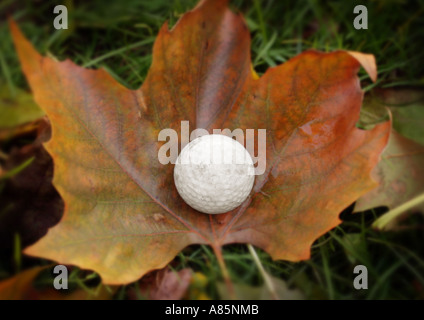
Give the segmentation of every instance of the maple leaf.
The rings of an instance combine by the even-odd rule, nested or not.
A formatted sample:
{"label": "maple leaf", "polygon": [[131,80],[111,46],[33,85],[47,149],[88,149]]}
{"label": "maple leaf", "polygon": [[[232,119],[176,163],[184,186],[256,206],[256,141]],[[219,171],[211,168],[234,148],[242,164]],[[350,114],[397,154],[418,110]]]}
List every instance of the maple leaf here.
{"label": "maple leaf", "polygon": [[[26,249],[26,253],[98,271],[105,283],[116,284],[132,282],[151,270],[165,267],[184,247],[193,244],[209,244],[221,260],[221,246],[231,243],[250,243],[264,249],[275,259],[297,261],[309,258],[311,245],[315,239],[340,223],[339,213],[363,194],[377,185],[369,175],[388,139],[390,124],[384,123],[369,131],[355,128],[363,96],[357,75],[361,59],[367,70],[375,70],[372,56],[340,51],[326,54],[314,51],[305,52],[277,67],[269,69],[259,80],[251,67],[249,32],[242,17],[229,9],[226,1],[202,1],[194,10],[185,14],[171,31],[166,24],[160,30],[153,49],[153,63],[140,90],[130,90],[119,84],[104,70],[86,70],[69,61],[57,62],[39,55],[21,33],[15,24],[11,23],[13,38],[24,70],[37,102],[49,116],[52,126],[52,139],[45,145],[54,160],[54,184],[65,201],[65,212],[61,222],[36,244]],[[173,182],[173,165],[161,165],[158,159],[158,133],[167,127],[179,132],[181,120],[189,120],[191,128],[218,129],[267,129],[266,172],[257,177],[250,197],[238,208],[228,213],[216,216],[202,214],[189,207],[178,195]],[[188,138],[180,135],[180,141]]]}

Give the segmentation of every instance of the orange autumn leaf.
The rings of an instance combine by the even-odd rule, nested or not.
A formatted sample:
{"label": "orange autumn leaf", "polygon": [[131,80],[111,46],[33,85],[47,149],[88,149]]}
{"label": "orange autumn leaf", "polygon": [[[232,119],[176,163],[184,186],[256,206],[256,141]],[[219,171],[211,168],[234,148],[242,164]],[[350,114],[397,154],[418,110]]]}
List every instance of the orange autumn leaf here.
{"label": "orange autumn leaf", "polygon": [[[369,131],[356,128],[363,96],[357,75],[362,60],[367,62],[367,70],[376,71],[369,56],[339,51],[328,53],[308,51],[275,68],[271,68],[259,79],[251,69],[249,32],[242,17],[230,10],[224,0],[206,0],[184,15],[171,31],[165,23],[154,44],[152,65],[141,89],[130,90],[119,84],[104,70],[86,70],[69,61],[58,62],[38,54],[12,21],[11,26],[14,41],[24,70],[37,102],[47,114],[52,124],[52,139],[45,145],[55,164],[54,184],[65,201],[65,213],[60,223],[51,229],[45,237],[25,251],[29,254],[94,270],[101,275],[105,283],[115,284],[132,282],[151,270],[164,267],[185,247],[192,244],[209,244],[219,256],[221,246],[231,243],[250,243],[264,249],[275,259],[297,261],[309,258],[312,241],[340,223],[339,213],[358,198],[378,185],[369,176],[389,138],[390,124],[384,123]],[[160,164],[157,153],[163,142],[157,141],[160,130],[170,128],[180,132],[180,122],[189,121],[191,129],[204,128],[211,132],[213,128],[267,129],[265,174],[257,176],[250,197],[238,208],[226,214],[215,216],[200,213],[186,205],[176,191],[173,180],[173,166]],[[180,141],[189,137],[179,136]]]}

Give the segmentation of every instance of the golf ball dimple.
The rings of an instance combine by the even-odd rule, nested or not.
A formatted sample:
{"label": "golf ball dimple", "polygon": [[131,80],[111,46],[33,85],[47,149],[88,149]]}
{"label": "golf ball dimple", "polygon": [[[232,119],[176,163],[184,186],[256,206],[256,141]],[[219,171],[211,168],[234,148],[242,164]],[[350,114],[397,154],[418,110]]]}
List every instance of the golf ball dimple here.
{"label": "golf ball dimple", "polygon": [[218,214],[227,212],[233,210],[244,202],[251,192],[255,178],[252,158],[243,145],[231,138],[224,135],[214,134],[210,135],[205,135],[194,140],[185,146],[178,157],[174,169],[174,181],[178,192],[185,202],[193,208],[201,212],[211,214]]}

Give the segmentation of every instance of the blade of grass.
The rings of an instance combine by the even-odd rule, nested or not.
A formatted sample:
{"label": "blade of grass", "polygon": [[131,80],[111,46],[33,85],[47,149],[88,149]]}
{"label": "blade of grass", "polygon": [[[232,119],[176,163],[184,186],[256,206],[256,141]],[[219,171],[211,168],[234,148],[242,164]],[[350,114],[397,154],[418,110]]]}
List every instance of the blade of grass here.
{"label": "blade of grass", "polygon": [[275,287],[270,277],[264,268],[254,248],[251,244],[248,244],[247,246],[250,253],[251,253],[253,260],[255,263],[265,283],[266,287],[274,300],[279,300]]}
{"label": "blade of grass", "polygon": [[15,85],[12,79],[10,71],[5,59],[2,53],[3,49],[1,49],[0,52],[0,64],[1,68],[3,71],[4,79],[5,77],[8,86],[11,93],[11,96],[14,97],[16,96],[17,90]]}
{"label": "blade of grass", "polygon": [[150,37],[148,38],[143,40],[124,47],[117,49],[111,51],[105,54],[87,62],[82,66],[85,68],[95,65],[104,60],[127,51],[141,46],[153,43],[154,39],[154,37]]}
{"label": "blade of grass", "polygon": [[321,246],[320,249],[321,256],[322,258],[322,262],[325,279],[329,297],[330,301],[335,299],[333,282],[332,278],[332,274],[329,263],[327,247],[325,246]]}
{"label": "blade of grass", "polygon": [[254,4],[255,10],[257,14],[259,22],[259,26],[262,34],[264,44],[265,43],[269,42],[268,41],[267,33],[264,19],[262,11],[262,7],[259,0],[254,0]]}
{"label": "blade of grass", "polygon": [[2,175],[0,175],[0,180],[3,180],[8,179],[14,176],[22,171],[26,168],[33,162],[35,158],[33,157],[31,157],[16,167],[6,172]]}
{"label": "blade of grass", "polygon": [[383,285],[387,285],[387,282],[388,278],[404,263],[401,261],[396,261],[398,262],[394,262],[377,280],[377,283],[373,284],[375,285],[370,286],[370,291],[368,295],[367,299],[372,300],[378,291]]}

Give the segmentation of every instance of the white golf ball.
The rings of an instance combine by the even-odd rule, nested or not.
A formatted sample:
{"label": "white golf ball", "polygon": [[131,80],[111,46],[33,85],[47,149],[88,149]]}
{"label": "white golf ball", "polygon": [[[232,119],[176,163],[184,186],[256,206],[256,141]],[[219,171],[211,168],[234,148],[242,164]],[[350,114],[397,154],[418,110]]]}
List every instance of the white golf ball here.
{"label": "white golf ball", "polygon": [[215,134],[199,137],[185,146],[181,152],[176,162],[174,170],[174,180],[178,192],[185,202],[193,208],[201,212],[211,214],[218,214],[227,212],[234,209],[244,202],[250,193],[255,179],[253,162],[251,157],[243,145],[231,138],[223,135]]}

